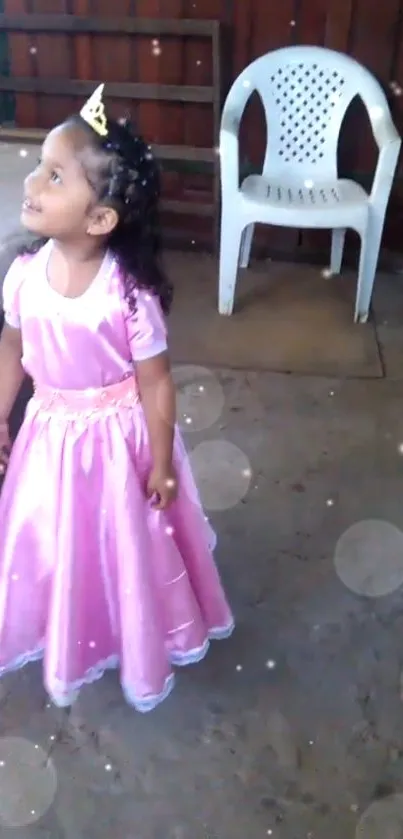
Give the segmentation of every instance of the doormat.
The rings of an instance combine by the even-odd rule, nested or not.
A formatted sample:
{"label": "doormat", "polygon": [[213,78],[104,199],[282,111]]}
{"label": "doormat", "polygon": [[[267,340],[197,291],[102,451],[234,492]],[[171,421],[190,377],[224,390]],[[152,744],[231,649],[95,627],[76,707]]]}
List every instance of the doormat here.
{"label": "doormat", "polygon": [[251,270],[240,270],[237,283],[234,314],[229,317],[220,316],[217,309],[218,287],[218,269],[216,260],[206,254],[167,253],[167,267],[175,287],[175,299],[169,322],[172,359],[174,363],[255,371],[267,371],[347,378],[361,377],[380,378],[383,372],[374,325],[370,321],[367,325],[353,324],[353,314],[357,277],[351,272],[327,279],[317,267],[269,262],[260,264]]}

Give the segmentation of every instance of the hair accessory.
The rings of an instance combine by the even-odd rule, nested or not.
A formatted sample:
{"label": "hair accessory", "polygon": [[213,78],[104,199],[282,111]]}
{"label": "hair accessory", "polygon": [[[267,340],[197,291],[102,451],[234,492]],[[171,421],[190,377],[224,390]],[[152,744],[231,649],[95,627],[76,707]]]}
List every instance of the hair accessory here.
{"label": "hair accessory", "polygon": [[104,84],[101,84],[94,92],[84,105],[80,112],[81,118],[101,137],[106,137],[108,134],[107,119],[104,104],[102,99],[104,88]]}

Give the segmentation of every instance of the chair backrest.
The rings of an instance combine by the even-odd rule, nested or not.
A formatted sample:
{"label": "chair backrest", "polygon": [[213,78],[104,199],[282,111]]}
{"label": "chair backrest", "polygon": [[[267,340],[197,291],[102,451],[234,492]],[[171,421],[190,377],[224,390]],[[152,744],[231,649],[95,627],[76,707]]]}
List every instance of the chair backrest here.
{"label": "chair backrest", "polygon": [[369,71],[347,55],[320,47],[296,46],[276,50],[257,59],[244,70],[234,83],[228,95],[223,112],[239,120],[251,95],[255,91],[259,94],[264,108],[267,126],[267,147],[263,172],[276,178],[286,173],[288,177],[300,181],[307,178],[327,178],[337,176],[337,148],[341,125],[347,109],[352,100],[359,94],[367,108],[388,108],[387,100],[379,84]]}

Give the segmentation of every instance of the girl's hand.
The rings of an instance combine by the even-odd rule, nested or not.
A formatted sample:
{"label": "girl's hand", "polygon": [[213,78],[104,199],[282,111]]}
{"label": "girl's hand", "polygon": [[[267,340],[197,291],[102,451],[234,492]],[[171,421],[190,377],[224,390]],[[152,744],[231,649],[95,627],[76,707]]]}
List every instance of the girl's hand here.
{"label": "girl's hand", "polygon": [[6,470],[8,464],[10,453],[11,446],[8,427],[8,423],[2,422],[0,424],[0,476],[4,474]]}
{"label": "girl's hand", "polygon": [[151,499],[155,496],[156,499],[152,505],[154,509],[159,510],[165,509],[176,499],[178,486],[176,474],[172,466],[168,469],[154,468],[149,477],[147,484],[147,497]]}

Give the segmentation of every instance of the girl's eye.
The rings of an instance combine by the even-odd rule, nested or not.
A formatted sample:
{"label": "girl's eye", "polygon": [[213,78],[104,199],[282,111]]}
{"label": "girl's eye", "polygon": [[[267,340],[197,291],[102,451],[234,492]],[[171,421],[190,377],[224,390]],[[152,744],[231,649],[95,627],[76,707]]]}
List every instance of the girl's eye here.
{"label": "girl's eye", "polygon": [[50,180],[54,183],[60,184],[61,182],[61,178],[59,174],[57,172],[53,171],[51,173]]}

